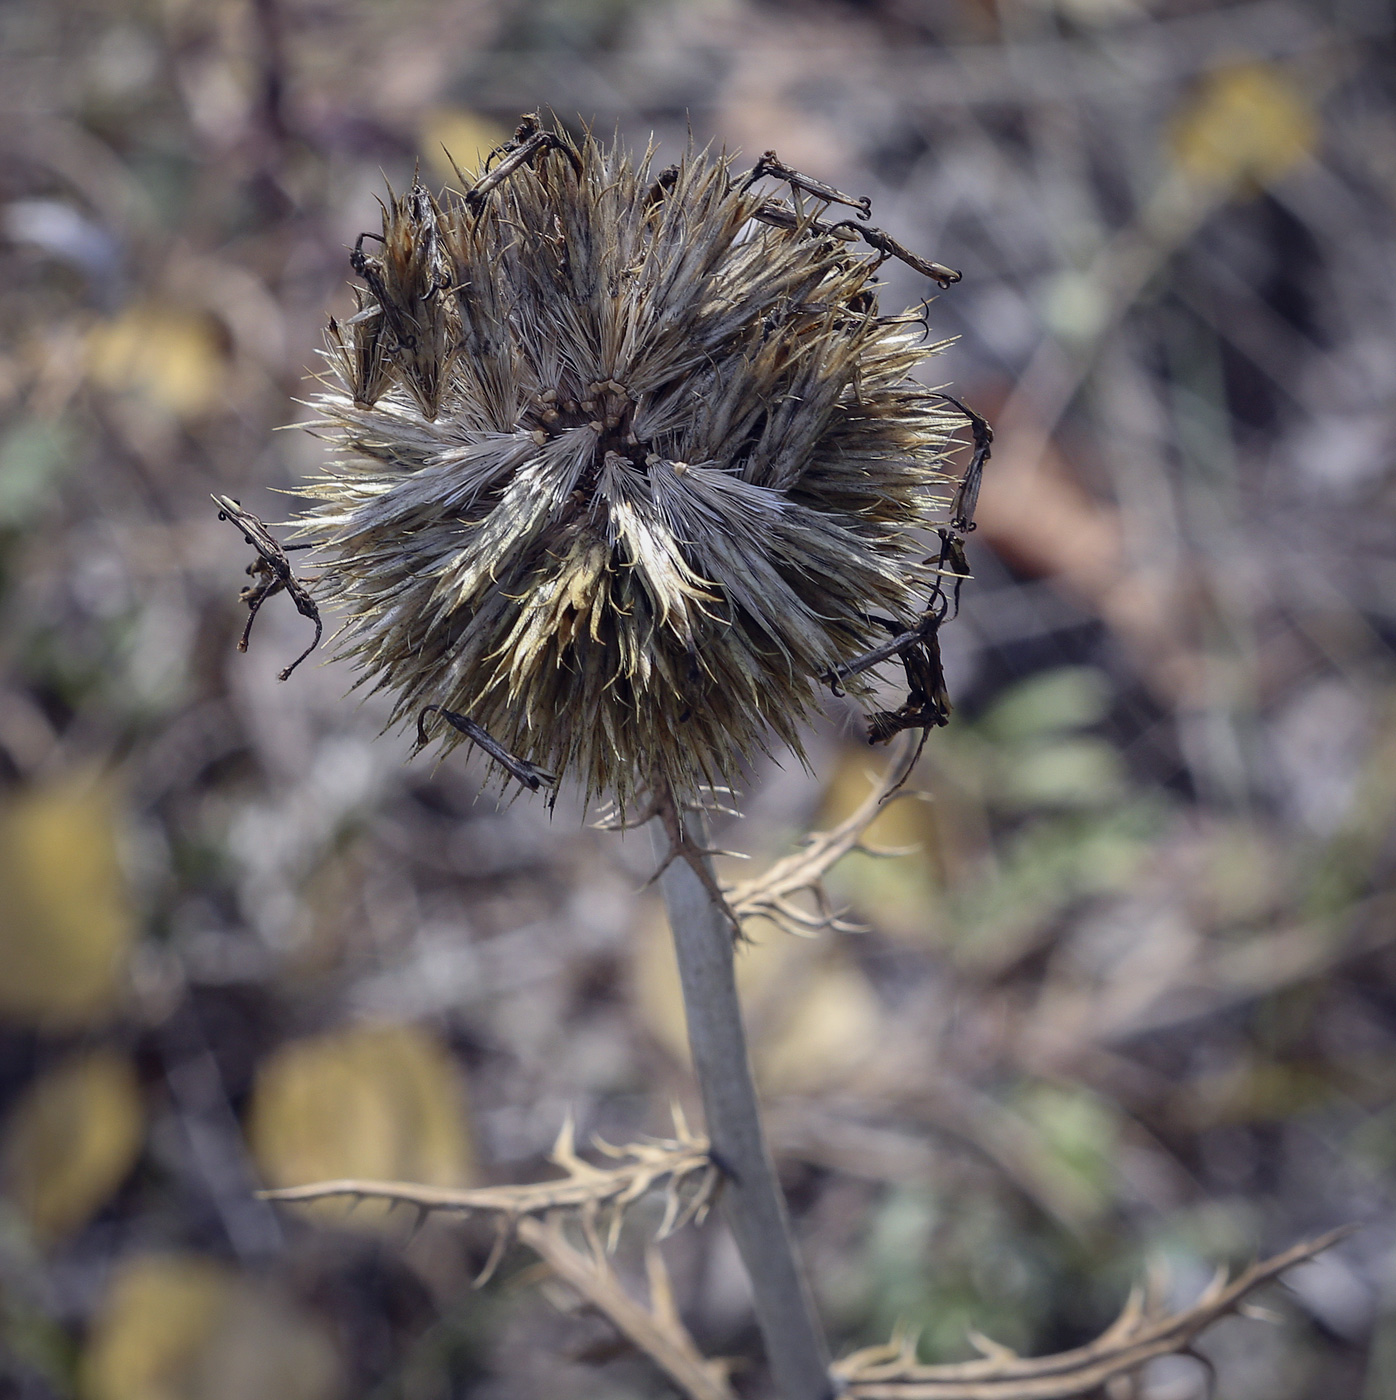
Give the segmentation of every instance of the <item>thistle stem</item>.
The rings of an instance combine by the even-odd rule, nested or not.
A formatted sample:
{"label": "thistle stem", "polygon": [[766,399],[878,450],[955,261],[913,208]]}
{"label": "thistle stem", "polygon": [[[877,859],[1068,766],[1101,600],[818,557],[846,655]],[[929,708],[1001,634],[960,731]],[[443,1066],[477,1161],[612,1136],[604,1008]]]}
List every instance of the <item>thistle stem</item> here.
{"label": "thistle stem", "polygon": [[[721,1197],[723,1211],[752,1284],[755,1310],[775,1384],[782,1400],[831,1400],[829,1356],[807,1281],[798,1261],[785,1203],[764,1136],[735,983],[732,931],[730,919],[685,859],[670,862],[660,879],[677,955],[693,1061],[702,1098],[713,1156],[726,1178]],[[660,822],[652,825],[656,854],[661,861],[670,854],[670,836]],[[703,843],[699,817],[686,818],[690,836]]]}

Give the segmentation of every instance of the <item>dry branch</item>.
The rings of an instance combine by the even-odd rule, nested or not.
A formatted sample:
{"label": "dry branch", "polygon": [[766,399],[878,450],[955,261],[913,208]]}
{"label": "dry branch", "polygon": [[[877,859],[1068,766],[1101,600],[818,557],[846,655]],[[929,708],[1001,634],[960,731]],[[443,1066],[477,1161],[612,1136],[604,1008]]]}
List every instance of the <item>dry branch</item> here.
{"label": "dry branch", "polygon": [[703,1358],[677,1313],[665,1267],[657,1248],[651,1246],[647,1256],[650,1308],[640,1305],[625,1291],[603,1252],[578,1250],[566,1237],[561,1218],[553,1212],[543,1221],[530,1218],[520,1221],[517,1234],[521,1242],[541,1256],[553,1272],[610,1321],[632,1344],[645,1353],[690,1400],[734,1400],[723,1364]]}
{"label": "dry branch", "polygon": [[1042,1358],[1021,1358],[1009,1349],[972,1333],[971,1339],[984,1356],[980,1361],[924,1366],[915,1361],[915,1338],[904,1335],[883,1346],[864,1349],[834,1363],[833,1371],[847,1400],[1068,1400],[1096,1393],[1111,1380],[1131,1374],[1151,1360],[1170,1354],[1196,1355],[1191,1348],[1199,1333],[1226,1314],[1237,1311],[1252,1292],[1293,1266],[1311,1258],[1350,1233],[1352,1227],[1343,1227],[1302,1243],[1267,1260],[1254,1264],[1229,1283],[1223,1269],[1193,1306],[1179,1313],[1160,1317],[1148,1305],[1143,1289],[1135,1288],[1115,1322],[1091,1344]]}
{"label": "dry branch", "polygon": [[568,1174],[557,1181],[475,1188],[445,1188],[399,1182],[343,1179],[263,1191],[261,1198],[294,1203],[341,1197],[385,1200],[414,1207],[422,1216],[434,1211],[495,1214],[498,1232],[495,1246],[477,1282],[484,1283],[493,1273],[509,1240],[527,1218],[565,1210],[579,1211],[587,1230],[594,1231],[602,1210],[607,1211],[606,1248],[614,1248],[626,1208],[663,1182],[667,1202],[657,1237],[661,1238],[706,1213],[720,1184],[720,1174],[710,1157],[707,1139],[691,1131],[678,1104],[673,1105],[674,1138],[642,1140],[616,1147],[594,1138],[596,1148],[619,1163],[612,1168],[597,1167],[577,1157],[570,1116],[560,1132],[549,1158]]}
{"label": "dry branch", "polygon": [[[813,833],[804,839],[799,849],[778,861],[760,875],[726,888],[726,902],[736,922],[764,916],[786,932],[807,937],[822,931],[859,932],[861,927],[844,919],[841,912],[831,908],[822,879],[837,862],[853,851],[883,857],[907,853],[903,851],[873,849],[862,842],[864,833],[887,804],[898,796],[915,796],[901,791],[922,749],[917,736],[910,736],[902,754],[893,760],[868,796],[848,818],[828,831]],[[795,902],[801,894],[813,895],[817,912],[812,913]]]}

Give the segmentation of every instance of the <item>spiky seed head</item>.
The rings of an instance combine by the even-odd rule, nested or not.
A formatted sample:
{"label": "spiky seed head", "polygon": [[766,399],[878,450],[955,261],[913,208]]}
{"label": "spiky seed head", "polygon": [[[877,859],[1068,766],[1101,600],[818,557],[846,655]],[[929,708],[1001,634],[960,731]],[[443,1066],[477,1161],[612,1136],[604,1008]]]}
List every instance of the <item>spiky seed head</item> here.
{"label": "spiky seed head", "polygon": [[437,199],[419,185],[385,203],[381,244],[356,251],[358,313],[329,329],[332,371],[317,404],[338,451],[326,471],[306,486],[302,532],[332,556],[318,591],[345,614],[344,648],[407,721],[429,704],[466,714],[518,756],[624,802],[659,783],[681,795],[728,780],[772,737],[799,753],[799,723],[816,707],[821,675],[887,637],[870,615],[914,618],[928,583],[916,532],[944,505],[943,457],[953,423],[940,399],[909,376],[929,353],[918,317],[878,315],[874,261],[790,206],[743,186],[728,157],[694,152],[659,175],[619,147],[558,138],[497,183]]}

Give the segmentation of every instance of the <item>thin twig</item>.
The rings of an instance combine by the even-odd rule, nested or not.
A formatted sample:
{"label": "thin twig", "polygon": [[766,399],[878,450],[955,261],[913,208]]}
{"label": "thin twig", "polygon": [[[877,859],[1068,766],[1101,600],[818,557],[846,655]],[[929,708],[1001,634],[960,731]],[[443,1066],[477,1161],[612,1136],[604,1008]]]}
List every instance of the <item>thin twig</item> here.
{"label": "thin twig", "polygon": [[627,1294],[603,1253],[578,1250],[566,1237],[561,1216],[550,1214],[545,1220],[525,1219],[518,1224],[518,1239],[548,1263],[553,1272],[610,1321],[632,1344],[647,1355],[690,1400],[735,1400],[723,1364],[702,1357],[674,1307],[667,1272],[657,1249],[652,1246],[647,1256],[651,1305],[647,1309]]}
{"label": "thin twig", "polygon": [[1152,1359],[1171,1354],[1190,1355],[1207,1364],[1192,1348],[1199,1333],[1223,1316],[1238,1310],[1252,1291],[1347,1236],[1354,1227],[1336,1229],[1251,1266],[1230,1283],[1223,1269],[1193,1306],[1181,1312],[1160,1317],[1149,1308],[1143,1289],[1132,1291],[1119,1317],[1098,1339],[1085,1346],[1041,1358],[1021,1358],[1009,1348],[972,1333],[971,1341],[982,1354],[982,1360],[944,1365],[920,1365],[915,1358],[915,1338],[905,1334],[882,1346],[863,1349],[834,1364],[846,1400],[1065,1400],[1097,1394],[1110,1380],[1133,1373]]}
{"label": "thin twig", "polygon": [[619,1163],[609,1168],[597,1167],[577,1157],[571,1118],[563,1124],[550,1158],[568,1174],[555,1181],[476,1188],[444,1188],[402,1182],[340,1179],[260,1192],[261,1198],[291,1203],[342,1197],[384,1200],[413,1207],[420,1212],[494,1213],[499,1227],[495,1246],[477,1284],[489,1279],[519,1223],[529,1217],[569,1209],[577,1211],[589,1229],[595,1229],[604,1209],[608,1214],[605,1231],[608,1248],[615,1245],[625,1209],[663,1182],[667,1204],[658,1235],[662,1239],[686,1223],[705,1216],[721,1181],[706,1139],[692,1132],[676,1103],[673,1108],[675,1136],[613,1146],[596,1138],[596,1148]]}
{"label": "thin twig", "polygon": [[[284,591],[291,597],[299,613],[314,623],[315,633],[312,642],[299,656],[279,673],[278,680],[285,681],[319,644],[323,634],[323,626],[316,602],[292,570],[285,547],[274,538],[262,520],[244,509],[234,498],[213,494],[212,498],[219,507],[219,520],[230,520],[243,531],[245,541],[257,551],[258,557],[247,571],[257,582],[241,591],[240,599],[250,610],[238,648],[241,653],[247,651],[253,624],[262,604],[277,593]],[[293,549],[310,546],[289,546]]]}

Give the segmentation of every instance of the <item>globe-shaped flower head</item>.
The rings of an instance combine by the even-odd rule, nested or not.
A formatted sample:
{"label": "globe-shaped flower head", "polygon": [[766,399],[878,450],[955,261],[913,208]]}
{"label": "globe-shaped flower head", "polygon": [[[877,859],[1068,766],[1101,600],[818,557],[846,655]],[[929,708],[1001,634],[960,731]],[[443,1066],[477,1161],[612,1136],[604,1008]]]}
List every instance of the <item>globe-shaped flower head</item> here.
{"label": "globe-shaped flower head", "polygon": [[345,613],[344,650],[396,701],[395,718],[411,720],[431,705],[468,717],[519,758],[624,802],[646,787],[690,795],[700,784],[728,782],[771,737],[799,752],[799,722],[817,705],[822,676],[889,636],[877,617],[914,618],[925,602],[925,541],[915,534],[944,503],[943,455],[953,422],[941,398],[909,377],[929,348],[918,316],[880,316],[874,280],[879,259],[856,241],[857,222],[831,223],[807,181],[779,199],[737,175],[728,157],[696,152],[660,173],[618,148],[525,124],[502,158],[464,194],[433,197],[419,186],[385,204],[382,241],[355,253],[360,311],[329,331],[335,381],[317,401],[337,449],[332,465],[306,487],[302,532],[331,556],[317,592]]}

